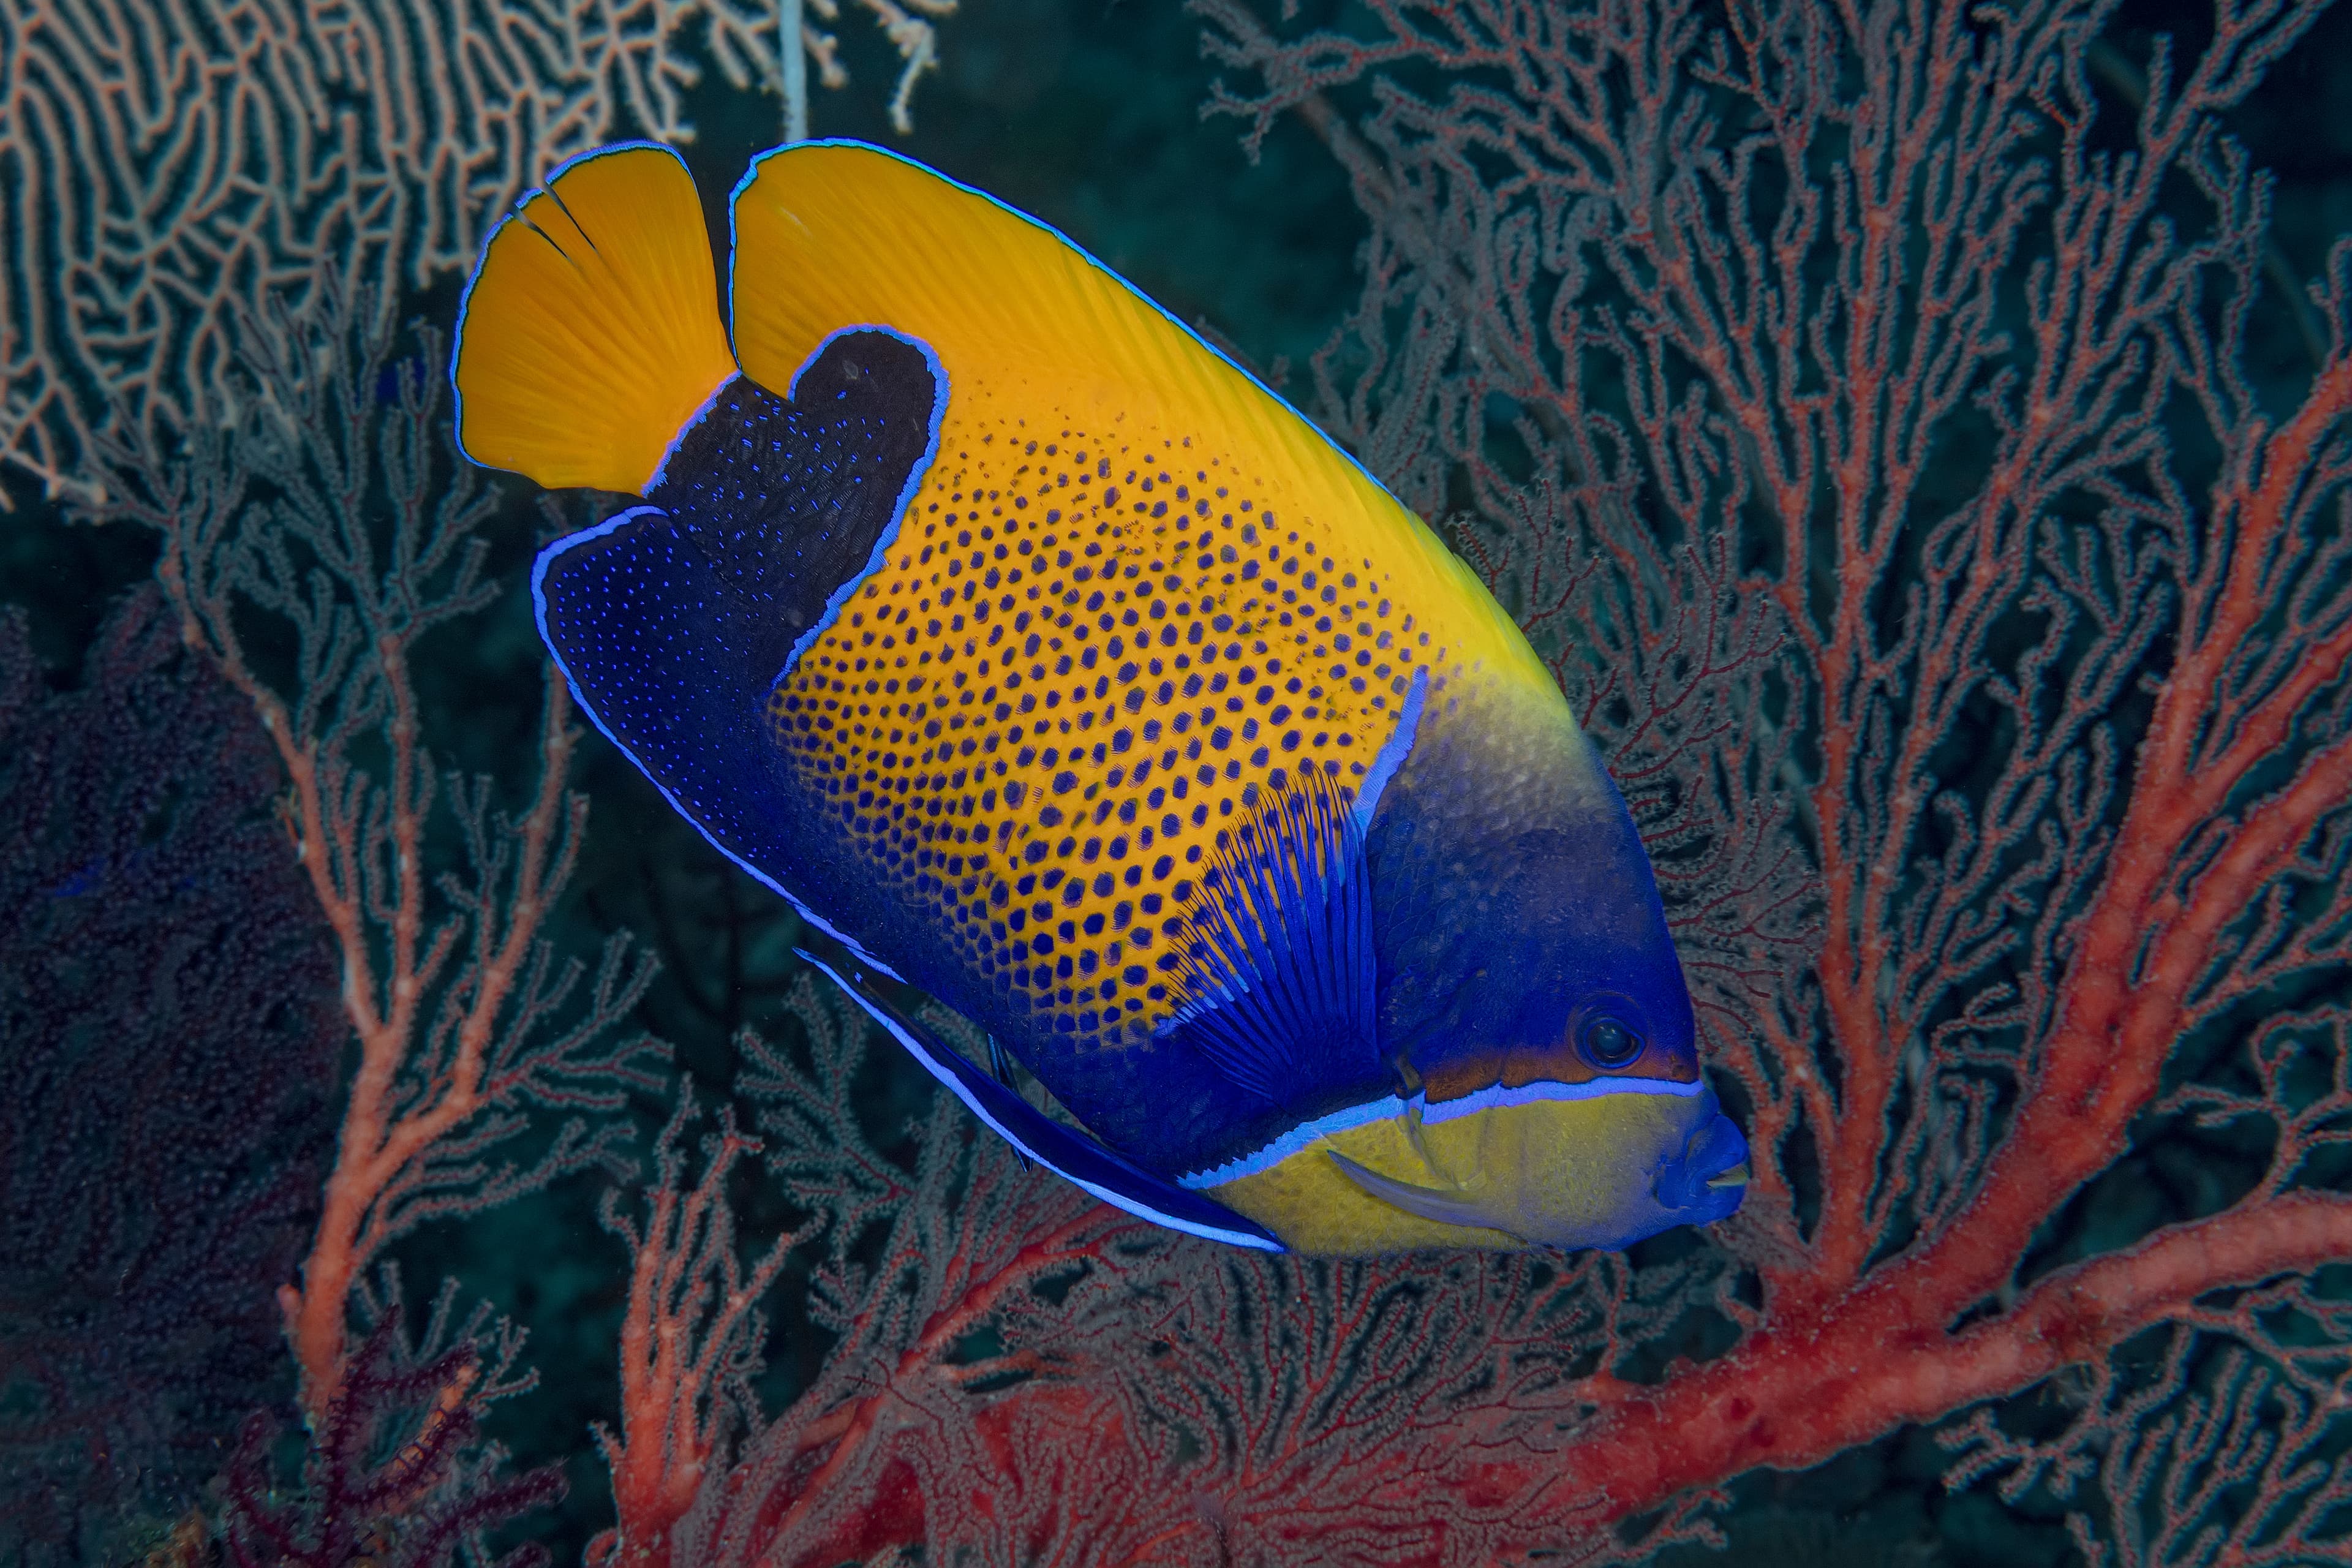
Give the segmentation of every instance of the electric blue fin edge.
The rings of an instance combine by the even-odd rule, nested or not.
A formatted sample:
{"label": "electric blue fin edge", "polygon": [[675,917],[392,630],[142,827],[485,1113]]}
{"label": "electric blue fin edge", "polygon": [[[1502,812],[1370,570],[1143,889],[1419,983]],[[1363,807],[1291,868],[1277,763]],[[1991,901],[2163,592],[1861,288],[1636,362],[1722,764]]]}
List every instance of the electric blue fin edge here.
{"label": "electric blue fin edge", "polygon": [[954,1050],[927,1037],[921,1025],[819,959],[804,952],[799,955],[824,973],[987,1125],[1019,1152],[1108,1204],[1162,1226],[1240,1247],[1273,1252],[1286,1250],[1271,1233],[1238,1214],[1140,1167],[1105,1146],[1055,1121]]}

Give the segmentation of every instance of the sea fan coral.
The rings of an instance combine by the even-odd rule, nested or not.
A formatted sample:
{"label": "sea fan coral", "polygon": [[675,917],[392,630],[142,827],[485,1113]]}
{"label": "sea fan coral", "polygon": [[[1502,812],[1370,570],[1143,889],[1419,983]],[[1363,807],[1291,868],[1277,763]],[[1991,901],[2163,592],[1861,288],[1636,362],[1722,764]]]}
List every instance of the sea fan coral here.
{"label": "sea fan coral", "polygon": [[[1718,1069],[1754,1129],[1755,1173],[1743,1215],[1661,1258],[1399,1258],[1333,1267],[1230,1256],[1129,1227],[1030,1179],[947,1117],[889,1196],[878,1263],[828,1278],[834,1363],[680,1522],[681,1552],[728,1563],[831,1563],[900,1546],[1044,1562],[1482,1563],[1535,1554],[1632,1560],[1699,1533],[1717,1487],[1754,1468],[1801,1469],[1910,1426],[1954,1422],[1952,1489],[1989,1478],[2078,1507],[2077,1539],[2117,1563],[2343,1559],[2347,1327],[2329,1267],[2352,1256],[2339,1146],[2352,1125],[2344,991],[2352,932],[2340,890],[2352,866],[2352,242],[2319,258],[2305,360],[2258,387],[2249,345],[2270,316],[2267,188],[2220,123],[2305,37],[2319,7],[2219,0],[2197,50],[2154,49],[2124,111],[2103,100],[2114,7],[1591,0],[1368,0],[1336,29],[1277,31],[1238,0],[1195,0],[1230,78],[1216,102],[1263,132],[1295,110],[1327,138],[1372,222],[1362,307],[1315,368],[1326,416],[1423,513],[1444,516],[1575,697],[1646,829]],[[2115,1222],[2096,1186],[2164,1140],[2201,1138],[2215,1175]],[[2017,1436],[1992,1405],[2086,1367],[2088,1406],[2047,1442]]]}
{"label": "sea fan coral", "polygon": [[110,1528],[164,1523],[220,1466],[246,1410],[290,1391],[272,1287],[289,1275],[311,1209],[331,1126],[323,1102],[337,1045],[332,960],[274,816],[275,765],[247,704],[182,644],[160,594],[146,589],[121,605],[87,655],[78,685],[57,691],[28,653],[21,618],[0,622],[0,1058],[10,1091],[0,1099],[0,1523],[38,1556],[107,1554]]}

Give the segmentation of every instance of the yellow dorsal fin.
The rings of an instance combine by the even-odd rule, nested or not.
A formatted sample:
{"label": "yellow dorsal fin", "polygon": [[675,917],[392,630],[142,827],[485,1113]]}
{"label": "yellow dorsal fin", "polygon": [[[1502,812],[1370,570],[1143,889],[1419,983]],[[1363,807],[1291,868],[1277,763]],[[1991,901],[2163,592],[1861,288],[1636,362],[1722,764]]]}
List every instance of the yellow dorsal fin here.
{"label": "yellow dorsal fin", "polygon": [[462,447],[476,462],[524,473],[542,485],[642,492],[678,430],[736,368],[718,312],[714,268],[697,189],[681,159],[668,147],[641,142],[605,147],[564,164],[541,190],[529,193],[490,236],[466,294],[452,370]]}
{"label": "yellow dorsal fin", "polygon": [[851,142],[804,142],[760,156],[733,195],[730,295],[736,356],[749,377],[780,393],[828,334],[848,325],[887,326],[927,342],[950,379],[951,426],[978,385],[998,407],[1051,401],[1189,434],[1205,448],[1244,454],[1292,517],[1313,513],[1410,587],[1416,578],[1431,591],[1474,605],[1477,650],[1549,689],[1552,680],[1476,579],[1425,526],[1305,419],[1057,232],[982,195],[881,149]]}

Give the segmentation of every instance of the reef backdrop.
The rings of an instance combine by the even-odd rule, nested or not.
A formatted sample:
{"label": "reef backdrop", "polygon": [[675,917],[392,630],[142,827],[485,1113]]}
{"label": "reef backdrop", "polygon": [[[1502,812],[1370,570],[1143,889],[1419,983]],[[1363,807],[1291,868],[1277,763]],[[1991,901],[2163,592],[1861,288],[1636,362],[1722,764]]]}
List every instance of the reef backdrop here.
{"label": "reef backdrop", "polygon": [[[11,1563],[1643,1563],[2239,1564],[2352,1562],[2352,9],[2290,0],[0,0],[0,1553]],[[900,148],[1055,224],[1238,357],[1351,450],[1476,567],[1554,669],[1643,828],[1699,1011],[1703,1059],[1756,1155],[1741,1213],[1614,1253],[1268,1258],[1154,1229],[1020,1162],[792,955],[816,934],[703,844],[575,712],[533,633],[524,583],[537,544],[623,503],[579,492],[546,502],[456,454],[445,366],[464,272],[497,216],[566,155],[630,135],[678,144],[712,206],[792,118]]]}

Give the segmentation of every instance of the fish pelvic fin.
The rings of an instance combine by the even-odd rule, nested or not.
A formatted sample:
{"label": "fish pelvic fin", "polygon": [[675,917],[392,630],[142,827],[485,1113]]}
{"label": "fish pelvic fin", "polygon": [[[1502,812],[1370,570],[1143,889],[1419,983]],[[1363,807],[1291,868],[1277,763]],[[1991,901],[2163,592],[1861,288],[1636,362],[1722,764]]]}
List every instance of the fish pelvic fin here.
{"label": "fish pelvic fin", "polygon": [[451,366],[460,446],[478,463],[520,472],[550,488],[581,486],[642,495],[653,483],[676,437],[737,368],[718,310],[715,263],[693,179],[675,151],[656,143],[632,142],[601,148],[561,165],[543,187],[526,194],[489,236],[466,291]]}
{"label": "fish pelvic fin", "polygon": [[1376,1173],[1332,1148],[1325,1152],[1349,1180],[1366,1193],[1410,1215],[1436,1223],[1475,1228],[1497,1228],[1492,1205],[1482,1201],[1485,1194],[1473,1187],[1452,1191],[1412,1184]]}

